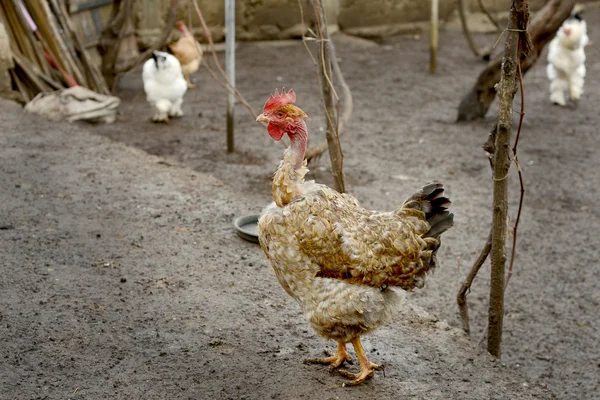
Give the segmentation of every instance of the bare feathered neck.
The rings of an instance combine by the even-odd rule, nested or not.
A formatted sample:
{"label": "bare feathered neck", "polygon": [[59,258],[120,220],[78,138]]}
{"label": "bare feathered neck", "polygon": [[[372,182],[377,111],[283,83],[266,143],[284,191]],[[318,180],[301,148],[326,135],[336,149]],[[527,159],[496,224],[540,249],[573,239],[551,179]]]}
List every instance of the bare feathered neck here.
{"label": "bare feathered neck", "polygon": [[308,173],[307,162],[304,158],[307,144],[307,136],[306,125],[303,120],[299,120],[296,124],[290,124],[286,130],[290,139],[291,144],[284,152],[283,158],[277,170],[273,179],[272,188],[273,197],[275,202],[279,207],[283,207],[302,194],[302,187],[304,183],[304,176]]}

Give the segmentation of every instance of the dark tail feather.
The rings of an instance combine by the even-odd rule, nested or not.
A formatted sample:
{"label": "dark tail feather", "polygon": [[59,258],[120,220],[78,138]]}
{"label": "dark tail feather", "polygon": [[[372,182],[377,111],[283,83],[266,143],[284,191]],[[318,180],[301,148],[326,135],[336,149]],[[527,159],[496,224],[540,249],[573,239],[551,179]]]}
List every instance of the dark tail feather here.
{"label": "dark tail feather", "polygon": [[424,186],[415,194],[405,201],[402,207],[416,209],[425,213],[426,219],[432,228],[422,237],[439,238],[441,234],[453,226],[453,219],[454,215],[447,210],[451,203],[448,198],[444,196],[444,189],[442,184],[438,182],[431,182]]}
{"label": "dark tail feather", "polygon": [[423,236],[426,237],[439,238],[445,231],[452,227],[454,222],[453,220],[454,214],[450,213],[449,211],[445,210],[435,215],[430,219],[427,220],[431,226],[430,230]]}

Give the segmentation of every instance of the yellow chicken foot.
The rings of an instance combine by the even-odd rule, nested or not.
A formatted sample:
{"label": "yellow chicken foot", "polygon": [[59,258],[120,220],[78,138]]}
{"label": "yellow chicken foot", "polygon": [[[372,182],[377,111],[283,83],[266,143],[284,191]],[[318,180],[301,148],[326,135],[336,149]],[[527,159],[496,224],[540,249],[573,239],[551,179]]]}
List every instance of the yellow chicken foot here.
{"label": "yellow chicken foot", "polygon": [[354,374],[349,372],[345,370],[337,370],[340,374],[352,380],[352,381],[348,383],[343,385],[344,386],[348,385],[351,386],[357,385],[362,383],[374,375],[374,370],[383,370],[385,366],[374,364],[368,360],[360,341],[359,336],[351,341],[357,355],[359,362],[361,370],[358,374]]}
{"label": "yellow chicken foot", "polygon": [[346,348],[346,344],[338,342],[337,348],[337,352],[333,355],[328,357],[322,358],[309,358],[305,360],[305,363],[311,363],[326,364],[330,364],[330,368],[333,370],[339,368],[344,362],[348,362],[350,364],[354,363],[352,359],[347,352]]}
{"label": "yellow chicken foot", "polygon": [[196,86],[196,85],[192,83],[189,75],[187,75],[186,74],[185,79],[187,83],[188,88],[195,88]]}

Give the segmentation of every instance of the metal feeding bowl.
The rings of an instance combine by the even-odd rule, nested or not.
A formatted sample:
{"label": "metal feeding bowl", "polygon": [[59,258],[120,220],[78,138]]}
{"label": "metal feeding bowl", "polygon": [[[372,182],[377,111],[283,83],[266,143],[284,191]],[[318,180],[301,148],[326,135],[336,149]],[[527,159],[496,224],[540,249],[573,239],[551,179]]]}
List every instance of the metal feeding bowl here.
{"label": "metal feeding bowl", "polygon": [[234,225],[239,236],[244,239],[255,243],[259,243],[258,236],[258,221],[259,217],[258,214],[243,216],[239,217],[234,220]]}

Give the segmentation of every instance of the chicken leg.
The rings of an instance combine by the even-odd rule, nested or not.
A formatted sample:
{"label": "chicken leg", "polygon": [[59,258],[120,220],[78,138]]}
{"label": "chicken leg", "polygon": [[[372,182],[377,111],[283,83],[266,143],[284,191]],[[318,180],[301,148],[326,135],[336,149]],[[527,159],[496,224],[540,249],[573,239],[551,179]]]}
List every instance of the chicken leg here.
{"label": "chicken leg", "polygon": [[354,348],[359,361],[360,367],[360,372],[356,374],[351,373],[345,370],[338,370],[339,373],[348,378],[353,380],[345,385],[354,386],[363,383],[367,379],[374,375],[374,370],[383,370],[385,366],[374,364],[368,360],[360,341],[360,337],[355,337],[351,342]]}
{"label": "chicken leg", "polygon": [[309,358],[305,360],[305,364],[306,363],[329,364],[331,369],[336,369],[340,367],[344,362],[348,362],[350,364],[354,363],[352,359],[347,352],[345,343],[338,342],[337,349],[336,353],[331,356],[323,358]]}
{"label": "chicken leg", "polygon": [[185,79],[187,83],[188,88],[195,88],[197,87],[193,82],[192,84],[190,76],[191,75],[185,74]]}

